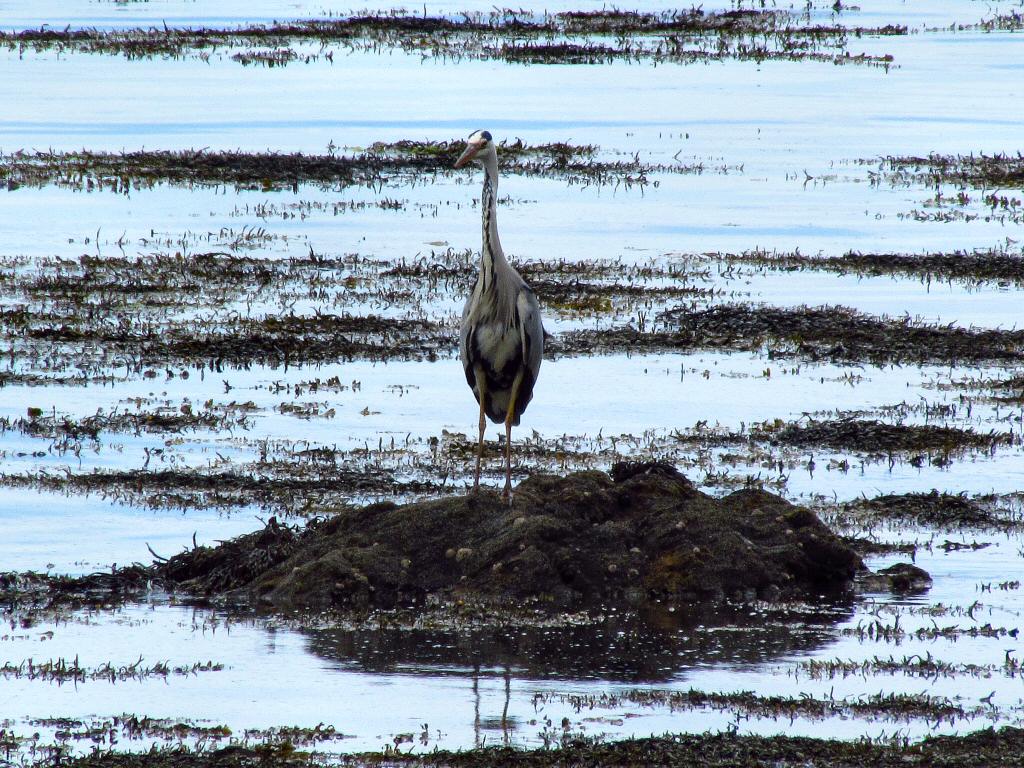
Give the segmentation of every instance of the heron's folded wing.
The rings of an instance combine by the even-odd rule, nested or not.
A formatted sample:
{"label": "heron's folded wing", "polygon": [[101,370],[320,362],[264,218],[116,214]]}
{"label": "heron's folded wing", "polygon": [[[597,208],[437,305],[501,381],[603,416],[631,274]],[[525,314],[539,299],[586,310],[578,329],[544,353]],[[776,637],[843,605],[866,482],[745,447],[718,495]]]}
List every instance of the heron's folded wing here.
{"label": "heron's folded wing", "polygon": [[544,334],[539,305],[535,293],[528,287],[524,286],[517,298],[517,307],[522,339],[522,357],[523,363],[531,375],[534,381],[537,377],[543,356]]}

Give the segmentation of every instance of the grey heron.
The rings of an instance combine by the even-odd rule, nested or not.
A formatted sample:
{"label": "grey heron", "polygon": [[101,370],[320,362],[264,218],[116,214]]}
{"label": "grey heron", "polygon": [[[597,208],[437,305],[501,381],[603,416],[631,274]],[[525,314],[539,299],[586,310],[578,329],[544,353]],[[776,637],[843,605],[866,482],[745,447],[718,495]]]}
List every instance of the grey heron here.
{"label": "grey heron", "polygon": [[498,176],[497,153],[493,139],[489,131],[479,130],[470,135],[466,148],[453,167],[460,168],[473,161],[482,165],[485,172],[481,197],[482,239],[479,270],[476,281],[463,310],[460,334],[460,356],[467,380],[479,404],[479,435],[473,491],[478,490],[487,416],[495,423],[505,423],[505,450],[506,480],[503,496],[509,500],[511,491],[511,427],[517,425],[532,397],[543,354],[544,334],[538,301],[533,291],[506,259],[499,240],[496,217]]}

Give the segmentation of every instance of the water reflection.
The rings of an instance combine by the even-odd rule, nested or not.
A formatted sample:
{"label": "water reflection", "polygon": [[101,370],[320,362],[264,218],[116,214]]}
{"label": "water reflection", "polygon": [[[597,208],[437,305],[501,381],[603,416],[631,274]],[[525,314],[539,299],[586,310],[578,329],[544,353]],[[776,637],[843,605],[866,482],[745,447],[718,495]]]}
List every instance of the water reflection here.
{"label": "water reflection", "polygon": [[697,667],[712,665],[754,666],[795,653],[807,653],[835,640],[835,625],[853,615],[853,604],[830,601],[820,607],[757,607],[729,605],[686,612],[655,608],[639,614],[608,613],[597,623],[560,627],[479,627],[452,629],[396,629],[372,630],[306,629],[310,652],[337,663],[340,668],[361,672],[464,676],[501,676],[532,680],[602,680],[633,683],[667,682]]}

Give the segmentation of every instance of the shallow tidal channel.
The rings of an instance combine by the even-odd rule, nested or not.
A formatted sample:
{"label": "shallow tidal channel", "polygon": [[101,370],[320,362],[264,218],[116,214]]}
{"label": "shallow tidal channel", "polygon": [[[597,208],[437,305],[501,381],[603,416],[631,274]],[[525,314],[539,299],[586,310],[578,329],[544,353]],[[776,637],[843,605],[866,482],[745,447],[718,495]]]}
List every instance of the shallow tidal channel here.
{"label": "shallow tidal channel", "polygon": [[[701,6],[702,13],[649,2],[628,15],[559,3],[540,15],[440,3],[409,14],[374,7],[355,20],[339,3],[222,2],[214,14],[187,2],[0,3],[0,157],[0,675],[0,764],[35,765],[67,754],[288,743],[331,760],[350,752],[561,746],[683,732],[821,736],[891,745],[1024,724],[1021,575],[1024,571],[1024,329],[1024,189],[1019,6],[944,2]],[[463,494],[472,482],[476,407],[457,361],[458,320],[479,250],[479,173],[450,169],[468,133],[480,127],[503,141],[498,220],[504,249],[538,293],[550,339],[532,404],[513,435],[514,481],[643,461],[667,462],[715,497],[756,486],[810,509],[862,554],[871,571],[910,561],[931,575],[930,587],[900,591],[863,579],[855,592],[772,604],[740,594],[710,606],[600,604],[569,613],[421,615],[402,609],[355,616],[286,614],[150,588],[141,597],[54,602],[30,585],[153,562],[261,529],[271,518],[290,526],[372,502],[407,502]],[[503,446],[490,428],[483,481],[499,485]]]}

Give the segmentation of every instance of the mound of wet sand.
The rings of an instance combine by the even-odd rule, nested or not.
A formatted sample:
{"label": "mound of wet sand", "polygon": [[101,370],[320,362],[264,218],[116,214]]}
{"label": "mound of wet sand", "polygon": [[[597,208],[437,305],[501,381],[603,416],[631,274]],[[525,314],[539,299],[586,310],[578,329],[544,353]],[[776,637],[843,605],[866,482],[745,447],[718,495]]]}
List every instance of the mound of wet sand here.
{"label": "mound of wet sand", "polygon": [[199,595],[248,597],[278,609],[359,610],[419,604],[430,598],[513,602],[534,600],[564,609],[594,601],[640,603],[649,599],[688,603],[729,597],[778,599],[786,596],[846,588],[863,565],[858,555],[809,512],[763,490],[741,490],[718,500],[699,491],[670,465],[649,463],[615,465],[611,475],[594,471],[563,476],[532,476],[518,487],[511,507],[492,491],[408,504],[378,503],[314,521],[301,530],[271,522],[264,529],[213,548],[197,547],[156,566],[161,581]]}

